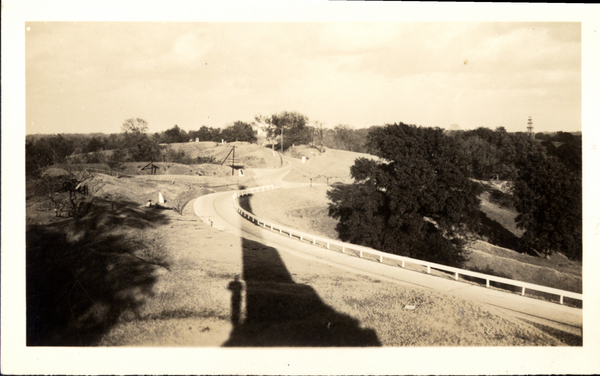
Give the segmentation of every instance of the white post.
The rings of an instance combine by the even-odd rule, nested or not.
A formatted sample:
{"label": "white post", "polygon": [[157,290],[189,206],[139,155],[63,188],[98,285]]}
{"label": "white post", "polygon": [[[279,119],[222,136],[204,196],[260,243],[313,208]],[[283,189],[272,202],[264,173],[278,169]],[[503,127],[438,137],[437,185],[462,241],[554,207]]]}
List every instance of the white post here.
{"label": "white post", "polygon": [[383,259],[382,255],[380,255],[379,260],[380,263],[382,263]]}
{"label": "white post", "polygon": [[455,275],[455,280],[458,280],[458,272],[456,272]]}
{"label": "white post", "polygon": [[346,247],[342,246],[342,253],[345,253],[345,248]]}
{"label": "white post", "polygon": [[316,239],[313,239],[313,244],[316,244]]}
{"label": "white post", "polygon": [[363,253],[362,250],[358,252],[361,252],[359,253],[359,257],[362,258],[363,257]]}
{"label": "white post", "polygon": [[427,269],[427,274],[430,274],[430,267],[428,264]]}
{"label": "white post", "polygon": [[273,226],[271,224],[270,228],[271,226],[271,230],[273,230]]}
{"label": "white post", "polygon": [[291,239],[292,235],[291,230],[289,233],[289,236]]}
{"label": "white post", "polygon": [[279,230],[280,234],[282,234],[282,230],[280,228]]}
{"label": "white post", "polygon": [[329,249],[330,248],[329,243],[327,243],[326,248]]}
{"label": "white post", "polygon": [[303,237],[301,234],[300,236],[300,241],[304,240],[303,239]]}
{"label": "white post", "polygon": [[563,302],[563,297],[561,294],[560,298],[560,302],[559,302],[562,306]]}
{"label": "white post", "polygon": [[525,292],[525,288],[523,285],[521,295],[524,296]]}
{"label": "white post", "polygon": [[404,268],[405,266],[405,262],[403,259],[402,262],[401,267]]}
{"label": "white post", "polygon": [[489,288],[490,287],[490,283],[489,279],[486,279],[486,288]]}

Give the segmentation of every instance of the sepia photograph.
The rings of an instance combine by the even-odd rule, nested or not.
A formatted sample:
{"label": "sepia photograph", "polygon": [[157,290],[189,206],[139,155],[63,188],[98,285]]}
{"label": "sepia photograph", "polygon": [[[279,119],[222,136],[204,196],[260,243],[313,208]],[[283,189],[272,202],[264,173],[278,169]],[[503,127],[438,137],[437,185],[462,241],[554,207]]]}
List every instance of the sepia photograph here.
{"label": "sepia photograph", "polygon": [[[497,19],[477,16],[425,17],[428,7],[416,8],[417,18],[387,16],[382,4],[370,15],[361,14],[359,3],[317,2],[315,14],[295,3],[247,10],[238,2],[219,7],[202,2],[183,2],[161,13],[157,3],[133,17],[94,14],[95,7],[57,10],[50,18],[35,10],[5,27],[12,1],[3,13],[3,46],[14,42],[21,54],[14,77],[3,63],[3,79],[15,79],[16,93],[3,85],[3,98],[16,96],[22,108],[5,101],[2,124],[2,363],[10,373],[207,374],[370,374],[597,373],[600,365],[593,355],[598,344],[598,303],[595,247],[600,230],[595,200],[597,127],[597,69],[588,70],[598,56],[596,26],[585,18],[585,6],[566,19],[557,8],[529,6],[511,21],[512,7],[493,7],[506,15]],[[144,5],[133,1],[125,3],[129,11]],[[353,12],[345,17],[331,8]],[[14,30],[9,41],[4,27]],[[396,4],[390,10],[408,9]]]}

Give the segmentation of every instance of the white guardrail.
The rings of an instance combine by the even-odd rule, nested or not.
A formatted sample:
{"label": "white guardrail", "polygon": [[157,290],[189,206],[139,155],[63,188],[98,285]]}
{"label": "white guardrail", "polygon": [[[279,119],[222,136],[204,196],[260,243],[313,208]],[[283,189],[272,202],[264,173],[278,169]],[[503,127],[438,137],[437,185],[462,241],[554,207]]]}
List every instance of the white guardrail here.
{"label": "white guardrail", "polygon": [[238,201],[239,196],[248,195],[275,189],[273,185],[247,189],[234,192],[232,199],[234,207],[243,217],[251,221],[257,225],[278,232],[283,235],[303,241],[322,246],[328,249],[336,248],[343,253],[351,252],[355,253],[361,258],[366,254],[374,256],[382,263],[384,258],[402,262],[400,267],[404,268],[406,263],[423,266],[427,268],[427,273],[430,274],[432,269],[453,273],[456,281],[460,275],[481,279],[486,281],[486,287],[490,287],[491,281],[521,288],[521,296],[525,295],[526,289],[547,293],[558,296],[560,304],[563,304],[563,298],[567,297],[583,302],[583,296],[582,294],[534,284],[485,274],[439,264],[383,252],[370,248],[304,233],[260,218],[240,207]]}

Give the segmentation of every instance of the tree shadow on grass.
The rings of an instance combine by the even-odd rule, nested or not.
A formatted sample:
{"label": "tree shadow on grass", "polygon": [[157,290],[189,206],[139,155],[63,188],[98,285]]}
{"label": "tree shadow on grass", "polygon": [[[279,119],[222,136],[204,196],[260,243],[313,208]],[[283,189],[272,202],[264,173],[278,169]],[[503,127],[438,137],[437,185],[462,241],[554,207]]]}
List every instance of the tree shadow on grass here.
{"label": "tree shadow on grass", "polygon": [[[229,284],[232,295],[232,321],[234,325],[229,340],[223,345],[229,347],[272,347],[309,346],[314,347],[337,346],[382,346],[374,330],[361,328],[359,321],[347,315],[337,312],[322,301],[315,290],[309,286],[295,283],[276,249],[242,237],[243,279],[245,283],[245,319],[240,323],[240,306],[242,283],[236,279]],[[246,210],[250,210],[249,197],[244,195],[239,202]]]}
{"label": "tree shadow on grass", "polygon": [[520,239],[496,221],[490,218],[482,210],[479,213],[480,218],[479,235],[487,237],[489,239],[489,243],[502,247],[514,250],[520,249]]}
{"label": "tree shadow on grass", "polygon": [[168,219],[163,214],[142,209],[137,204],[125,201],[113,202],[99,200],[86,215],[78,220],[68,220],[45,226],[28,226],[26,233],[26,284],[27,346],[80,346],[95,345],[108,330],[120,320],[136,318],[138,309],[151,294],[156,278],[154,273],[157,268],[168,267],[168,261],[161,257],[160,252],[139,236],[139,231],[132,231],[167,223]]}

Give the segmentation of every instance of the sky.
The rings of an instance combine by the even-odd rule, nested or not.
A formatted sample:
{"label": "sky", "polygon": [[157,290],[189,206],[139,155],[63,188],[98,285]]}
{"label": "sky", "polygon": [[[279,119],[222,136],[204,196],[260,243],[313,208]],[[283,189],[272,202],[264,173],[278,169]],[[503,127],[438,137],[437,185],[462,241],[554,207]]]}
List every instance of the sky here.
{"label": "sky", "polygon": [[256,115],[269,115],[283,111],[296,111],[331,128],[339,124],[359,128],[396,122],[449,129],[504,128],[509,131],[525,131],[531,115],[535,132],[582,131],[581,23],[459,22],[79,22],[25,22],[26,133],[116,133],[127,118],[138,117],[148,121],[150,132],[163,131],[177,125],[184,130],[197,130],[202,126],[223,127],[236,121],[252,122]]}

